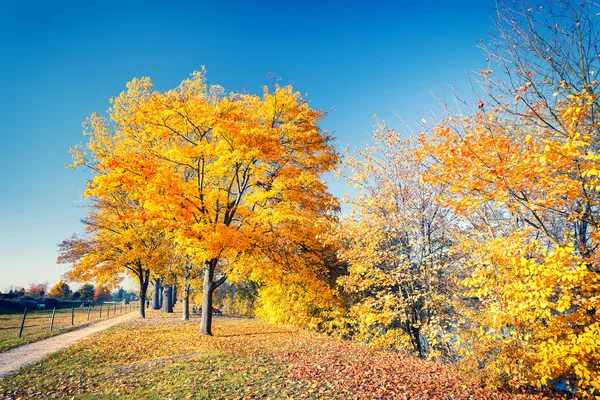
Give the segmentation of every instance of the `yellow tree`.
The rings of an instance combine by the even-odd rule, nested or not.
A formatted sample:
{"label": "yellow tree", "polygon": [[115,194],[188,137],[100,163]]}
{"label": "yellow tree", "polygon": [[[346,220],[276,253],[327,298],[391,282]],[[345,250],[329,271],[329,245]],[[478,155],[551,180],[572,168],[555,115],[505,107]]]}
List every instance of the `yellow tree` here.
{"label": "yellow tree", "polygon": [[[471,273],[463,282],[471,297],[465,310],[471,317],[471,341],[465,359],[478,367],[483,364],[487,376],[514,385],[535,384],[542,387],[565,381],[575,387],[578,395],[591,397],[600,391],[600,314],[599,169],[599,114],[596,73],[600,65],[596,19],[598,5],[590,2],[557,1],[547,7],[500,6],[498,17],[498,34],[487,49],[492,64],[482,72],[483,87],[488,92],[475,113],[450,115],[422,139],[423,153],[431,157],[434,163],[424,179],[429,183],[445,185],[448,190],[437,198],[465,218],[460,243],[454,250]],[[494,79],[496,67],[502,70],[502,78]]]}
{"label": "yellow tree", "polygon": [[[202,333],[211,335],[212,293],[229,277],[242,276],[237,270],[245,268],[234,260],[258,248],[283,225],[314,226],[320,215],[335,203],[320,179],[322,174],[334,168],[339,157],[330,143],[331,138],[316,125],[324,114],[310,107],[306,101],[289,87],[264,88],[262,96],[233,93],[227,96],[220,87],[207,87],[203,73],[197,72],[170,91],[154,91],[149,78],[135,79],[126,85],[128,90],[113,100],[109,122],[94,114],[88,121],[89,149],[98,169],[106,172],[96,176],[88,189],[88,195],[97,195],[118,186],[171,231],[182,255],[190,256],[204,268]],[[78,163],[85,159],[84,151],[78,147],[74,152]],[[277,267],[269,262],[256,266],[264,271]]]}
{"label": "yellow tree", "polygon": [[[580,91],[558,85],[557,95],[551,107],[542,94],[543,77],[536,76],[524,65],[524,76],[530,83],[517,88],[513,94],[516,105],[499,106],[488,110],[483,107],[473,116],[456,115],[443,120],[430,137],[423,136],[424,151],[435,161],[426,178],[429,183],[446,185],[449,189],[438,198],[466,218],[476,215],[478,223],[471,225],[477,232],[463,242],[460,251],[473,274],[464,282],[485,311],[477,317],[479,340],[485,344],[475,363],[484,357],[488,374],[515,385],[536,384],[543,387],[562,378],[577,387],[580,394],[589,394],[600,389],[600,326],[598,322],[600,299],[599,185],[598,176],[599,167],[596,81],[584,84]],[[523,107],[523,93],[537,92],[537,103],[532,103],[533,95]],[[501,218],[487,219],[493,214]],[[575,29],[580,22],[572,21]]]}
{"label": "yellow tree", "polygon": [[[311,218],[308,214],[302,223],[280,224],[277,230],[260,242],[253,245],[254,249],[236,262],[243,266],[246,271],[242,272],[241,268],[236,271],[259,284],[255,315],[274,323],[285,323],[312,329],[330,330],[326,326],[336,320],[344,309],[343,304],[336,290],[335,279],[339,274],[339,262],[335,255],[336,243],[330,243],[326,238],[328,231],[335,225],[335,219],[320,214]],[[271,266],[267,270],[263,266]]]}
{"label": "yellow tree", "polygon": [[[570,127],[566,136],[526,124],[515,125],[514,121],[504,121],[495,113],[480,113],[473,118],[463,119],[464,124],[458,132],[449,120],[435,129],[432,137],[423,141],[425,150],[436,159],[427,177],[429,182],[446,185],[449,190],[438,198],[466,218],[477,213],[483,223],[472,225],[479,231],[478,239],[461,249],[472,269],[472,277],[465,281],[473,296],[478,298],[487,309],[481,324],[480,336],[488,339],[490,353],[500,354],[488,364],[514,384],[536,383],[541,386],[553,379],[575,376],[574,383],[582,390],[600,389],[599,375],[600,329],[598,318],[600,287],[598,213],[600,182],[598,178],[600,156],[595,149],[593,136],[579,133],[578,125],[585,124],[596,97],[585,92],[564,102],[559,110],[565,125]],[[500,214],[505,218],[492,220],[484,217],[492,213]],[[514,364],[516,357],[524,359],[521,363]]]}
{"label": "yellow tree", "polygon": [[107,285],[117,285],[127,273],[138,281],[140,289],[140,317],[145,318],[145,301],[149,282],[152,275],[157,274],[171,262],[173,247],[172,242],[167,239],[163,231],[133,202],[121,193],[116,192],[109,196],[95,198],[92,210],[86,220],[86,235],[81,237],[74,236],[59,245],[60,254],[57,262],[70,264],[71,269],[66,275],[69,279],[81,282],[97,281],[97,287]]}
{"label": "yellow tree", "polygon": [[69,297],[71,293],[69,286],[65,281],[61,280],[48,291],[48,297],[61,298],[65,299]]}
{"label": "yellow tree", "polygon": [[339,254],[348,264],[348,275],[338,280],[350,295],[353,304],[349,314],[358,338],[383,345],[412,351],[421,356],[442,355],[447,358],[453,355],[449,338],[449,329],[452,322],[451,291],[450,279],[452,275],[451,260],[448,254],[451,243],[449,233],[454,227],[453,219],[448,209],[435,203],[434,198],[444,191],[443,185],[439,187],[421,182],[419,178],[426,166],[414,152],[415,144],[413,140],[403,140],[398,132],[379,122],[372,136],[373,144],[349,153],[344,162],[348,182],[358,191],[349,201],[351,212],[342,222],[337,233],[342,244]]}

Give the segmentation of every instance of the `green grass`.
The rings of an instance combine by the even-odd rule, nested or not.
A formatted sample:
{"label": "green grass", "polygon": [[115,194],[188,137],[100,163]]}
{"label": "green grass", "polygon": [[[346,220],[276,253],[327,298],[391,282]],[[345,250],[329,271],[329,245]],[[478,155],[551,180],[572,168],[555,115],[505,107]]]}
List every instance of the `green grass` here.
{"label": "green grass", "polygon": [[[88,317],[88,308],[75,308],[73,318],[74,325],[71,324],[72,320],[72,309],[57,309],[55,314],[54,323],[52,331],[50,329],[52,318],[52,310],[29,310],[26,317],[22,337],[19,339],[19,332],[23,317],[23,313],[12,313],[0,314],[0,351],[4,351],[8,349],[54,336],[115,315],[114,305],[111,305],[110,315],[107,309],[108,305],[102,306],[102,316],[100,316],[100,307],[96,306],[89,309],[89,320]],[[129,310],[136,310],[133,305],[124,305],[123,313]],[[121,315],[121,304],[116,304],[116,315]]]}
{"label": "green grass", "polygon": [[0,380],[0,398],[153,399],[269,399],[302,398],[379,399],[390,398],[475,399],[494,398],[499,399],[530,398],[527,394],[502,393],[485,388],[471,377],[464,377],[448,366],[403,355],[375,349],[360,343],[352,343],[289,327],[275,326],[253,319],[218,317],[214,320],[213,337],[199,336],[199,320],[181,321],[179,315],[150,311],[147,320],[135,319],[94,336]]}

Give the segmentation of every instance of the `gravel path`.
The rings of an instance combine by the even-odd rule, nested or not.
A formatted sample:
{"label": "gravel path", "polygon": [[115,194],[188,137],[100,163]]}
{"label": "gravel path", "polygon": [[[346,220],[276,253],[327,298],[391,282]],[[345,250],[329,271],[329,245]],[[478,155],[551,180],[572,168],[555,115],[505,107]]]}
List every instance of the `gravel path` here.
{"label": "gravel path", "polygon": [[137,311],[99,322],[89,326],[52,337],[36,342],[20,346],[9,350],[0,354],[0,378],[8,374],[16,371],[22,367],[40,360],[49,355],[72,345],[89,336],[102,331],[119,324],[138,315]]}

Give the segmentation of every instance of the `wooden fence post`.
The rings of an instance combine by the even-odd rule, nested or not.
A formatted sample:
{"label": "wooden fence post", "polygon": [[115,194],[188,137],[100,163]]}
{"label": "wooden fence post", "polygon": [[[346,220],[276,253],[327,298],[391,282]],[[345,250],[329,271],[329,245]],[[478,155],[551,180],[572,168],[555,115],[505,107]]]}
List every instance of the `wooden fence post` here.
{"label": "wooden fence post", "polygon": [[110,305],[110,303],[107,308],[107,317],[111,316],[110,315],[110,307],[111,309]]}
{"label": "wooden fence post", "polygon": [[55,312],[56,308],[53,308],[52,315],[51,323],[50,327],[50,331],[54,330],[53,329],[54,322],[55,318]]}
{"label": "wooden fence post", "polygon": [[27,307],[25,307],[22,322],[20,328],[19,334],[19,338],[23,337],[22,336],[22,334],[24,327],[25,321],[27,313]]}
{"label": "wooden fence post", "polygon": [[74,312],[75,308],[73,306],[72,308],[72,322],[71,324],[73,327],[74,323]]}
{"label": "wooden fence post", "polygon": [[87,321],[91,320],[90,319],[91,305],[88,305],[88,308]]}
{"label": "wooden fence post", "polygon": [[102,317],[102,303],[100,306],[100,310],[99,319],[103,318]]}

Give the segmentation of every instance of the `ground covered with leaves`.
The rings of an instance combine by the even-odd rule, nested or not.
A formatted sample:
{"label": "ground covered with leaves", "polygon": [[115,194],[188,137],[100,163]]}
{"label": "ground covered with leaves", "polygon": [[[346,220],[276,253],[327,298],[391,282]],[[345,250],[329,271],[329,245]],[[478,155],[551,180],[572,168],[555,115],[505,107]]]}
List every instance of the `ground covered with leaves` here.
{"label": "ground covered with leaves", "polygon": [[463,376],[448,366],[403,355],[374,349],[364,344],[343,341],[289,327],[276,326],[252,319],[217,317],[214,322],[213,337],[200,337],[198,320],[180,321],[179,315],[152,312],[146,320],[133,320],[87,339],[42,361],[0,380],[0,397],[4,399],[33,398],[72,398],[83,399],[106,398],[169,399],[339,398],[366,399],[491,399],[542,398],[534,395],[502,392],[487,389],[473,378]]}

